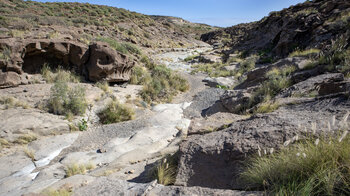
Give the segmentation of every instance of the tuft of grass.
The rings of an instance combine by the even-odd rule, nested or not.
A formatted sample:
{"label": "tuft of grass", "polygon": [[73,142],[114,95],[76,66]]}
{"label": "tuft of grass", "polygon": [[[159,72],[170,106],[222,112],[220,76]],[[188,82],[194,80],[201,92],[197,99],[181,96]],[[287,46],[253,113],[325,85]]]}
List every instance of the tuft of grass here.
{"label": "tuft of grass", "polygon": [[258,56],[254,55],[252,55],[248,57],[241,62],[240,65],[239,69],[235,71],[235,75],[238,76],[239,74],[239,76],[244,74],[254,69],[255,67],[255,65],[258,59]]}
{"label": "tuft of grass", "polygon": [[33,134],[24,134],[20,136],[13,142],[15,143],[24,145],[22,144],[28,144],[33,141],[37,140],[37,136]]}
{"label": "tuft of grass", "polygon": [[86,110],[88,105],[85,98],[85,90],[84,88],[80,86],[76,86],[73,88],[69,87],[67,83],[65,82],[55,82],[55,83],[51,88],[50,99],[49,97],[47,108],[48,106],[49,111],[55,114],[62,115],[74,114],[75,115],[80,115],[84,114]]}
{"label": "tuft of grass", "polygon": [[68,166],[67,165],[66,172],[66,177],[75,176],[73,175],[82,174],[87,174],[85,173],[96,168],[96,166],[95,165],[91,163],[87,164],[79,164],[73,163],[75,164],[72,164]]}
{"label": "tuft of grass", "polygon": [[23,101],[19,101],[19,100],[13,97],[0,97],[0,104],[6,105],[5,106],[6,109],[18,107],[22,107],[23,109],[27,109],[31,107],[27,103]]}
{"label": "tuft of grass", "polygon": [[320,54],[321,51],[320,50],[315,48],[310,48],[312,49],[302,50],[297,50],[293,52],[290,55],[289,53],[289,57],[309,57],[318,56],[316,55]]}
{"label": "tuft of grass", "polygon": [[266,190],[273,195],[350,195],[350,138],[346,136],[347,131],[339,138],[338,138],[308,139],[283,149],[276,153],[262,157],[258,156],[251,158],[246,166],[244,171],[241,175],[242,181],[247,184],[248,189],[261,190]]}
{"label": "tuft of grass", "polygon": [[172,185],[175,183],[177,171],[178,159],[178,153],[173,154],[175,155],[171,155],[167,156],[158,162],[158,163],[153,169],[151,172],[151,177],[153,180],[156,179],[158,183],[166,186],[168,185]]}
{"label": "tuft of grass", "polygon": [[143,100],[149,103],[154,102],[170,102],[172,99],[179,91],[184,92],[189,89],[189,85],[187,81],[179,75],[168,68],[164,65],[158,65],[153,68],[151,75],[152,80],[146,83],[143,88],[142,92],[140,93]]}
{"label": "tuft of grass", "polygon": [[184,61],[187,62],[192,61],[198,57],[200,55],[196,54],[198,55],[192,55],[185,58]]}
{"label": "tuft of grass", "polygon": [[30,158],[34,163],[35,159],[35,154],[33,150],[29,149],[27,148],[29,147],[27,147],[23,149],[24,152],[28,158]]}
{"label": "tuft of grass", "polygon": [[134,113],[133,109],[119,103],[118,101],[114,100],[108,104],[107,107],[106,107],[98,113],[101,123],[106,124],[110,124],[115,123],[132,120],[134,117]]}
{"label": "tuft of grass", "polygon": [[267,73],[266,74],[266,79],[261,85],[253,94],[249,102],[245,104],[240,108],[240,112],[244,112],[247,109],[251,108],[256,105],[260,103],[263,103],[260,109],[258,108],[261,112],[266,112],[273,111],[273,109],[277,109],[278,107],[277,105],[273,104],[269,106],[270,100],[276,96],[280,91],[292,85],[292,82],[290,78],[291,73],[292,73],[297,69],[293,66],[288,66],[280,69],[274,68]]}
{"label": "tuft of grass", "polygon": [[49,196],[71,196],[73,194],[71,189],[65,188],[60,188],[62,189],[54,190],[48,190],[43,192],[44,195]]}
{"label": "tuft of grass", "polygon": [[52,70],[48,64],[44,64],[43,68],[41,69],[41,73],[45,81],[49,83],[62,82],[68,82],[79,83],[80,81],[80,77],[71,72],[67,70],[65,70],[61,67],[59,67],[55,70]]}
{"label": "tuft of grass", "polygon": [[95,84],[96,86],[97,87],[104,91],[104,93],[109,94],[112,92],[110,88],[109,87],[109,83],[105,81],[103,82],[98,82]]}
{"label": "tuft of grass", "polygon": [[279,104],[275,102],[267,101],[268,102],[261,103],[255,111],[255,113],[270,113],[278,109],[280,106]]}

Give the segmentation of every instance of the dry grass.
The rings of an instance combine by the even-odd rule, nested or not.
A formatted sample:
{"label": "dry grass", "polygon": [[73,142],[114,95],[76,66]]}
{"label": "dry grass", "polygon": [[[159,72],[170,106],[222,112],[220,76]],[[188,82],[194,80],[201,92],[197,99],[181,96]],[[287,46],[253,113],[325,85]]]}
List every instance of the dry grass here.
{"label": "dry grass", "polygon": [[70,71],[66,70],[61,67],[56,68],[58,69],[53,70],[50,66],[49,64],[44,64],[43,69],[42,67],[41,73],[45,81],[49,83],[62,82],[68,82],[79,83],[81,78]]}
{"label": "dry grass", "polygon": [[89,171],[95,169],[96,167],[95,165],[91,163],[87,164],[79,164],[73,163],[75,164],[72,164],[68,166],[67,165],[66,172],[66,177],[75,176],[73,175],[81,174],[85,174]]}
{"label": "dry grass", "polygon": [[289,57],[312,57],[317,55],[321,52],[320,50],[315,48],[310,48],[312,49],[302,50],[297,50],[293,52],[290,55],[289,53]]}
{"label": "dry grass", "polygon": [[152,179],[156,179],[159,184],[167,185],[171,185],[175,183],[177,171],[178,159],[178,153],[173,154],[175,155],[171,155],[167,156],[161,160],[160,161],[153,169],[151,173],[151,177]]}
{"label": "dry grass", "polygon": [[103,82],[98,82],[95,84],[96,86],[97,87],[104,91],[104,93],[109,94],[113,93],[112,92],[110,88],[109,87],[109,83],[105,81]]}
{"label": "dry grass", "polygon": [[259,105],[257,109],[256,109],[255,113],[269,113],[274,111],[278,109],[280,106],[279,104],[275,102],[268,101],[260,104]]}
{"label": "dry grass", "polygon": [[29,104],[23,101],[21,101],[13,97],[0,97],[0,104],[1,104],[5,105],[5,109],[20,107],[24,108],[22,109],[26,109],[30,108]]}
{"label": "dry grass", "polygon": [[24,134],[20,136],[13,142],[15,143],[24,145],[22,144],[28,144],[33,141],[37,140],[37,136],[33,134]]}
{"label": "dry grass", "polygon": [[34,163],[35,159],[35,154],[33,150],[28,148],[29,147],[25,147],[23,150],[23,151],[28,158],[30,158]]}

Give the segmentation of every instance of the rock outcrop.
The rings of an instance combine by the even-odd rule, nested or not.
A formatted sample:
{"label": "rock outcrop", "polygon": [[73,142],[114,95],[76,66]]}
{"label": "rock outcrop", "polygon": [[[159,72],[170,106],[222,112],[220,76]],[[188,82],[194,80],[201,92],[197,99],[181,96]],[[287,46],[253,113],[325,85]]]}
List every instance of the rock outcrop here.
{"label": "rock outcrop", "polygon": [[88,80],[95,81],[104,80],[108,82],[121,82],[130,80],[131,68],[133,67],[134,63],[129,60],[126,55],[122,54],[111,48],[106,44],[100,42],[94,43],[88,47],[83,44],[77,42],[66,40],[32,39],[19,40],[14,38],[9,39],[0,39],[0,48],[3,57],[0,60],[0,66],[1,70],[0,77],[0,87],[9,87],[16,86],[24,82],[25,77],[20,77],[24,74],[39,74],[44,64],[48,64],[54,68],[60,66],[68,70],[72,70],[81,75],[85,75]]}
{"label": "rock outcrop", "polygon": [[242,24],[208,33],[201,36],[202,40],[211,44],[219,42],[226,43],[226,46],[231,47],[232,51],[238,50],[243,51],[270,51],[277,56],[284,57],[297,48],[301,49],[311,47],[323,48],[325,46],[330,44],[332,39],[334,39],[338,36],[343,34],[348,30],[350,17],[348,15],[350,8],[350,2],[347,0],[314,0],[299,4],[283,10],[279,12],[271,12],[268,16],[257,22]]}
{"label": "rock outcrop", "polygon": [[341,129],[339,123],[350,108],[349,102],[345,96],[340,96],[335,98],[320,100],[315,99],[314,101],[296,105],[283,106],[274,112],[269,114],[261,114],[255,115],[248,119],[236,121],[223,130],[203,135],[194,135],[190,136],[181,144],[180,149],[181,157],[179,163],[179,171],[177,177],[176,185],[189,186],[196,186],[225,189],[244,189],[244,186],[240,183],[239,176],[242,167],[241,163],[251,154],[257,153],[259,149],[262,154],[271,152],[271,149],[277,150],[282,146],[291,143],[304,135],[312,134],[311,127],[313,122],[317,124],[317,134],[327,134],[327,124],[335,115],[335,126],[331,125],[331,129],[336,131]]}

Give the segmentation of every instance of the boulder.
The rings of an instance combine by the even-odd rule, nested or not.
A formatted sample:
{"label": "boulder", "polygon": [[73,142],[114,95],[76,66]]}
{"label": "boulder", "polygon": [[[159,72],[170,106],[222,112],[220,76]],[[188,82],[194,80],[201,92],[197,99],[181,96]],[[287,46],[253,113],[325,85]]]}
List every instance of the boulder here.
{"label": "boulder", "polygon": [[220,100],[223,106],[229,111],[233,113],[239,113],[244,106],[249,102],[252,95],[249,93],[245,91],[239,90],[228,90],[230,91],[226,91],[224,95],[220,97]]}
{"label": "boulder", "polygon": [[339,92],[345,92],[346,90],[346,82],[342,82],[344,79],[344,75],[340,73],[334,73],[330,74],[323,74],[313,77],[310,78],[304,81],[302,81],[290,87],[285,89],[276,96],[276,98],[284,98],[294,96],[308,96],[313,91],[322,92],[318,94],[321,95],[326,95]]}
{"label": "boulder", "polygon": [[127,55],[122,54],[111,48],[107,45],[103,43],[99,42],[93,44],[89,46],[90,56],[89,60],[86,65],[87,70],[88,74],[88,78],[92,81],[98,81],[102,79],[111,82],[118,82],[129,81],[131,73],[131,68],[135,65],[128,61]]}
{"label": "boulder", "polygon": [[180,146],[180,159],[178,169],[178,173],[175,185],[186,186],[198,186],[211,188],[230,189],[245,189],[244,185],[240,182],[239,177],[242,167],[241,163],[251,154],[256,154],[260,148],[262,154],[268,153],[272,149],[276,150],[285,144],[296,142],[297,137],[302,138],[304,134],[309,136],[312,132],[311,128],[314,121],[317,125],[316,134],[326,134],[328,130],[327,122],[331,121],[335,115],[335,123],[331,127],[331,132],[340,130],[342,120],[347,112],[350,108],[347,99],[343,97],[327,99],[314,101],[297,105],[293,105],[283,106],[274,112],[269,114],[259,114],[244,120],[240,120],[230,124],[228,128],[223,130],[203,135],[190,135]]}
{"label": "boulder", "polygon": [[213,55],[207,54],[209,55],[201,55],[199,58],[199,62],[204,63],[220,63],[222,61],[220,56]]}
{"label": "boulder", "polygon": [[21,76],[15,72],[11,72],[13,71],[9,72],[4,72],[6,73],[0,72],[0,88],[12,87],[19,86],[17,85],[21,84]]}
{"label": "boulder", "polygon": [[230,87],[235,84],[236,80],[235,81],[234,77],[220,77],[214,78],[208,77],[203,80],[203,81],[207,83],[209,86],[214,87],[221,86]]}
{"label": "boulder", "polygon": [[350,82],[349,80],[343,81],[336,81],[328,80],[323,82],[319,84],[318,85],[318,93],[320,96],[334,94],[348,92],[350,91]]}
{"label": "boulder", "polygon": [[247,73],[247,79],[242,83],[235,88],[236,89],[242,89],[258,85],[264,81],[265,81],[266,77],[265,78],[266,73],[273,69],[274,68],[280,68],[288,66],[293,66],[297,68],[302,66],[302,64],[305,64],[305,58],[301,57],[291,57],[293,58],[288,58],[282,59],[278,61],[275,63],[261,67],[259,67]]}

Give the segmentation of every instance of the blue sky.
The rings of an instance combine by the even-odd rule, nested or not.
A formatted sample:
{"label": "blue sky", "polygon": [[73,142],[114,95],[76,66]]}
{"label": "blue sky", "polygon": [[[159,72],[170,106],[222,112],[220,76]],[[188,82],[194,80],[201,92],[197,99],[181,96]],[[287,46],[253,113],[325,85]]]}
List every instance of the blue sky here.
{"label": "blue sky", "polygon": [[212,25],[225,27],[234,25],[240,23],[256,21],[267,15],[272,11],[278,11],[282,9],[305,1],[306,0],[92,0],[88,1],[84,0],[38,0],[42,2],[87,2],[93,4],[107,5],[116,7],[123,8],[145,14],[154,15],[158,15],[175,16],[183,18],[192,22],[198,22]]}

